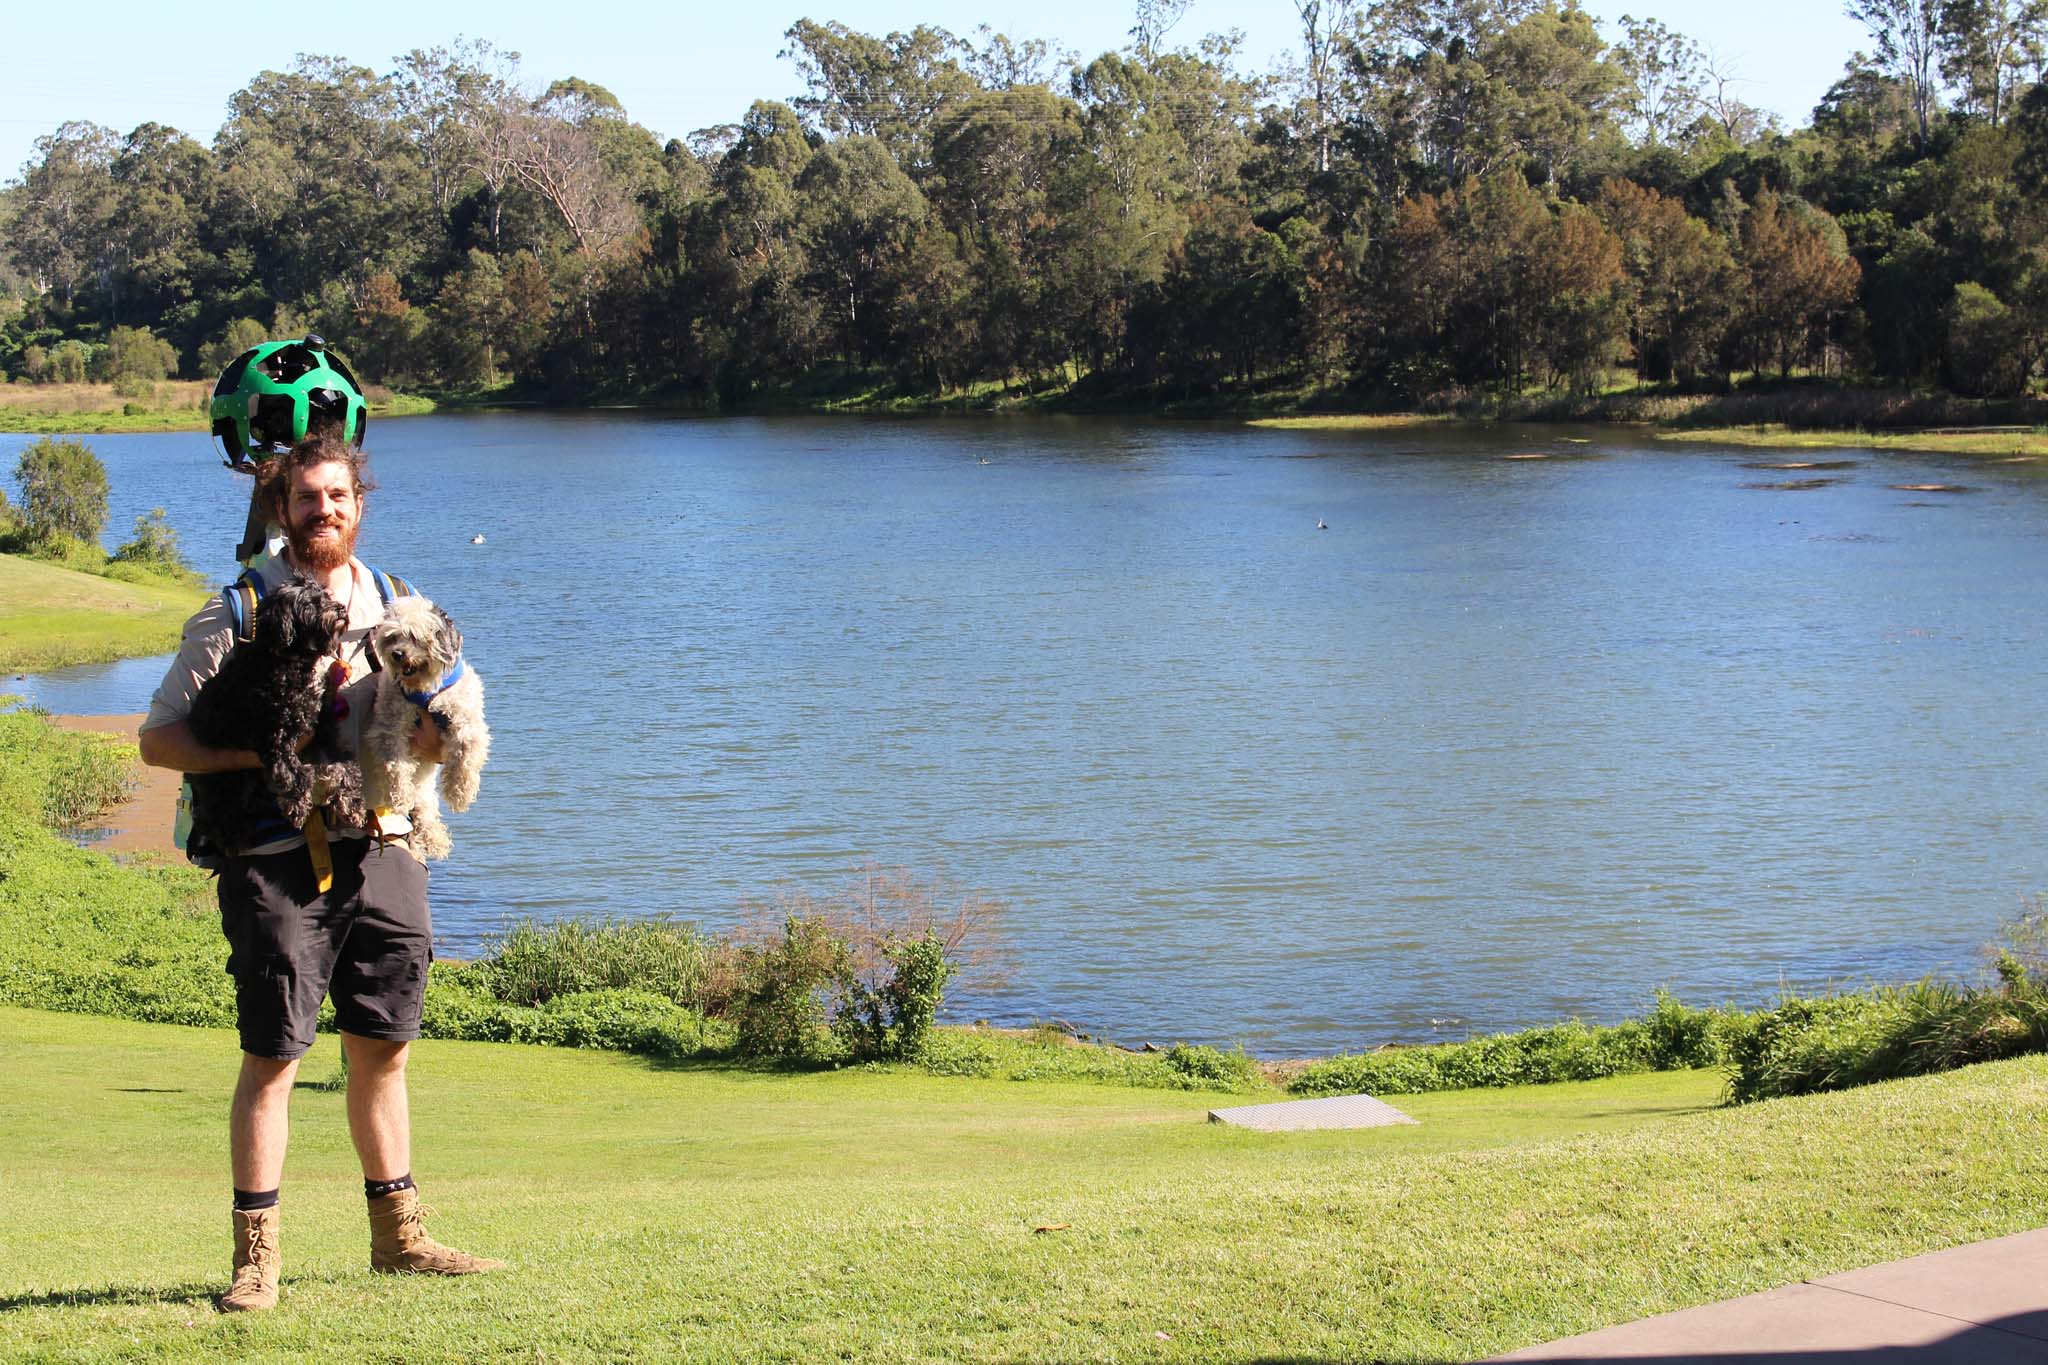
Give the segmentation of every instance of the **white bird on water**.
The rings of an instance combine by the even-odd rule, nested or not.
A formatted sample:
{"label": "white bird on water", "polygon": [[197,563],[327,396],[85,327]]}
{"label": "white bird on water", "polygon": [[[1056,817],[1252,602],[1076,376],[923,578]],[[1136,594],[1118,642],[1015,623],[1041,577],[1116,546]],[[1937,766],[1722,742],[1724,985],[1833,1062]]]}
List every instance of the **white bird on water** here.
{"label": "white bird on water", "polygon": [[1315,528],[1320,531],[1329,529],[1325,521],[1319,517]]}
{"label": "white bird on water", "polygon": [[472,537],[470,543],[474,545],[480,545],[485,543],[485,537],[481,532]]}

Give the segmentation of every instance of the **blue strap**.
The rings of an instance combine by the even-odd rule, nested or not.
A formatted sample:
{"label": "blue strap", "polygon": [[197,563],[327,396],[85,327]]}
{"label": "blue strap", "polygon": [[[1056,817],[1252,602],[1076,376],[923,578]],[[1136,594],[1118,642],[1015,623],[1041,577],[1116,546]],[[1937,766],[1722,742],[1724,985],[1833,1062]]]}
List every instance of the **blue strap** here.
{"label": "blue strap", "polygon": [[408,582],[400,576],[387,574],[376,566],[367,566],[377,588],[382,604],[388,607],[396,596],[414,595],[414,590]]}
{"label": "blue strap", "polygon": [[222,593],[231,615],[237,640],[245,640],[253,637],[253,609],[261,603],[265,590],[262,578],[252,569],[244,572],[235,582],[223,588]]}
{"label": "blue strap", "polygon": [[[467,674],[466,663],[459,657],[454,667],[446,677],[440,687],[431,692],[403,692],[404,697],[409,701],[423,708],[429,707],[432,701],[462,679]],[[441,722],[445,729],[445,721]]]}

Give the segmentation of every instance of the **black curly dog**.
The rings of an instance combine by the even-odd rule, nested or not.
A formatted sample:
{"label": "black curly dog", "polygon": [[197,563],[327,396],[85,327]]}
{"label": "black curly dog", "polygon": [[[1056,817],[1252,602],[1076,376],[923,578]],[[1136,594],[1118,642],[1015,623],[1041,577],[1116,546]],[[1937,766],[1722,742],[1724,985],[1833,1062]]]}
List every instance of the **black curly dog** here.
{"label": "black curly dog", "polygon": [[[324,706],[322,665],[346,627],[346,609],[310,578],[298,576],[267,594],[258,610],[253,638],[238,644],[197,694],[189,721],[194,738],[214,748],[254,750],[263,762],[260,769],[191,776],[193,831],[221,850],[248,847],[263,820],[281,818],[295,830],[305,825],[318,788],[324,788],[342,824],[363,823],[360,767],[333,759],[333,723]],[[315,736],[304,757],[297,746],[310,731]]]}

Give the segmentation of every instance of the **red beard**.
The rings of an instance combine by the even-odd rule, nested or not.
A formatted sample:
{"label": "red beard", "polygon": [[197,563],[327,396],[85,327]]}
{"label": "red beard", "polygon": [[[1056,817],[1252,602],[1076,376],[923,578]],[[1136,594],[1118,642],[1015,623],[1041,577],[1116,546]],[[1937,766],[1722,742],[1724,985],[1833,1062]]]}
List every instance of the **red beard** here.
{"label": "red beard", "polygon": [[292,558],[299,567],[319,572],[331,571],[347,563],[352,556],[357,536],[357,527],[351,524],[340,528],[340,534],[332,538],[314,539],[319,526],[310,524],[288,527],[287,536]]}

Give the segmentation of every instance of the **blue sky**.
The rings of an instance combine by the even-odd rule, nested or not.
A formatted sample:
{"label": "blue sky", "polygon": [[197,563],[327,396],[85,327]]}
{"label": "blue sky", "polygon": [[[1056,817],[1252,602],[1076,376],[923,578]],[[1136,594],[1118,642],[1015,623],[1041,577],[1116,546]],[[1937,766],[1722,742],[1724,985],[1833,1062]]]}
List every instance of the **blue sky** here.
{"label": "blue sky", "polygon": [[[564,5],[558,0],[503,0],[466,19],[462,7],[368,0],[322,7],[193,5],[187,0],[103,0],[81,12],[50,4],[15,6],[5,25],[12,70],[0,87],[0,179],[15,179],[36,138],[69,118],[96,121],[124,131],[153,118],[210,143],[230,95],[263,68],[283,68],[302,50],[345,56],[381,71],[390,69],[396,54],[466,35],[524,54],[523,71],[538,83],[574,74],[612,89],[634,119],[666,137],[738,118],[754,98],[786,98],[800,90],[792,65],[779,59],[782,32],[798,17],[837,21],[874,34],[930,22],[967,36],[984,23],[1015,38],[1044,38],[1090,56],[1121,45],[1132,19],[1129,0],[980,0],[847,0],[808,8],[799,1],[647,6],[632,0]],[[1587,9],[1607,20],[1625,12],[1656,17],[1730,61],[1747,81],[1741,97],[1798,125],[1865,35],[1831,0],[1588,0]],[[1195,0],[1172,40],[1236,28],[1246,33],[1248,64],[1263,69],[1296,44],[1291,0]]]}

